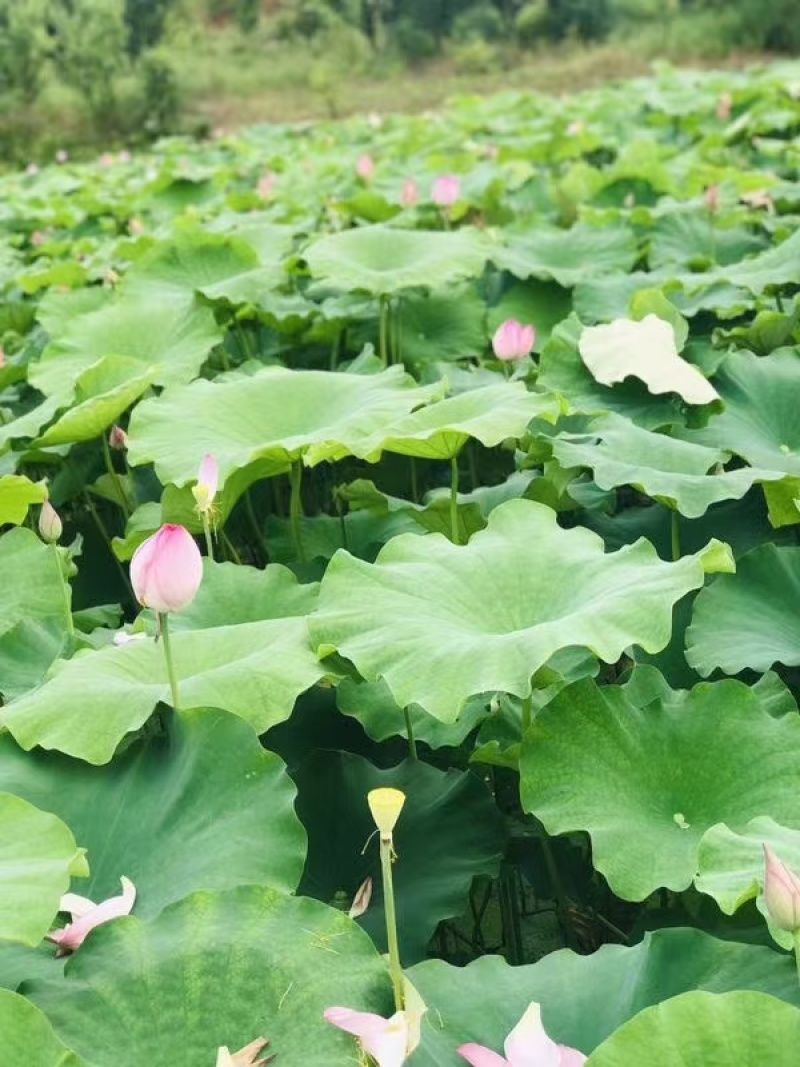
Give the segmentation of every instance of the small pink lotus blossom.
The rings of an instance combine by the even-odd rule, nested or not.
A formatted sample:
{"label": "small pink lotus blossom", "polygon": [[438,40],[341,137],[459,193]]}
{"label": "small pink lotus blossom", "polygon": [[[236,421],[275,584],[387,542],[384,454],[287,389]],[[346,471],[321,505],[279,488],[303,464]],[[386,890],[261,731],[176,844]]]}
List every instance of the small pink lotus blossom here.
{"label": "small pink lotus blossom", "polygon": [[720,94],[717,102],[716,113],[717,118],[721,121],[727,122],[730,118],[732,109],[733,100],[730,92],[725,91]]}
{"label": "small pink lotus blossom", "polygon": [[529,357],[535,342],[535,328],[531,325],[523,325],[512,319],[503,322],[497,329],[492,340],[492,347],[497,358],[502,361],[520,360]]}
{"label": "small pink lotus blossom", "polygon": [[555,1043],[547,1035],[542,1024],[539,1003],[532,1002],[515,1028],[508,1034],[504,1046],[505,1058],[483,1046],[472,1043],[462,1045],[457,1051],[473,1067],[580,1067],[587,1062],[587,1057],[575,1049]]}
{"label": "small pink lotus blossom", "polygon": [[40,535],[45,542],[49,544],[53,544],[57,543],[63,532],[63,527],[62,522],[58,514],[47,499],[42,505],[39,517],[38,526]]}
{"label": "small pink lotus blossom", "polygon": [[273,172],[267,172],[260,177],[257,186],[257,194],[261,199],[266,201],[271,199],[274,194],[274,189],[277,177]]}
{"label": "small pink lotus blossom", "polygon": [[47,938],[58,945],[57,956],[62,956],[77,950],[91,931],[98,926],[117,918],[129,915],[134,905],[136,897],[135,887],[129,879],[123,876],[120,880],[123,894],[108,899],[99,904],[78,895],[69,893],[63,896],[58,910],[72,914],[72,921],[61,929],[50,931]]}
{"label": "small pink lotus blossom", "polygon": [[419,200],[419,191],[416,181],[412,178],[407,178],[404,182],[400,196],[400,203],[405,208],[410,208],[415,206]]}
{"label": "small pink lotus blossom", "polygon": [[372,1013],[359,1012],[343,1007],[331,1007],[324,1012],[324,1020],[357,1037],[362,1050],[375,1061],[378,1067],[402,1067],[408,1057],[416,1048],[419,1042],[419,1022],[404,1011],[397,1012],[389,1020]]}
{"label": "small pink lotus blossom", "polygon": [[198,511],[208,514],[211,509],[218,490],[219,475],[218,464],[214,455],[206,454],[199,467],[197,483],[192,489]]}
{"label": "small pink lotus blossom", "polygon": [[451,175],[444,175],[435,179],[431,192],[431,198],[436,205],[443,208],[448,208],[453,206],[459,200],[461,193],[461,182],[459,177]]}
{"label": "small pink lotus blossom", "polygon": [[111,449],[118,451],[122,451],[126,449],[128,445],[128,434],[118,425],[114,423],[109,434],[108,443]]}
{"label": "small pink lotus blossom", "polygon": [[178,612],[184,609],[194,600],[202,580],[203,568],[202,556],[193,538],[183,526],[166,524],[137,548],[130,563],[130,576],[135,595],[140,604],[159,613]]}
{"label": "small pink lotus blossom", "polygon": [[375,162],[369,154],[362,154],[358,159],[356,165],[356,175],[364,181],[368,182],[373,178],[375,171]]}
{"label": "small pink lotus blossom", "polygon": [[717,213],[719,209],[721,199],[720,192],[720,188],[718,184],[712,184],[705,190],[704,197],[705,204],[709,211],[713,214]]}
{"label": "small pink lotus blossom", "polygon": [[765,866],[764,885],[764,898],[770,918],[778,929],[791,933],[800,932],[800,876],[780,860],[769,846],[764,845]]}

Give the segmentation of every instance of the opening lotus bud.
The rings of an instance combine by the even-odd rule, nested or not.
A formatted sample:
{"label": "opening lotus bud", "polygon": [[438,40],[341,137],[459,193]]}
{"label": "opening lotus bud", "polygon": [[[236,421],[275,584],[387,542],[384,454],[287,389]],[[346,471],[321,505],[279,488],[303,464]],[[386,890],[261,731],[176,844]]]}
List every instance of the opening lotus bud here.
{"label": "opening lotus bud", "polygon": [[368,795],[368,802],[372,816],[383,838],[391,837],[394,828],[397,822],[406,799],[402,791],[392,788],[379,788],[371,791]]}
{"label": "opening lotus bud", "polygon": [[38,529],[41,536],[44,541],[50,544],[55,544],[61,537],[63,530],[63,526],[60,517],[49,501],[45,501],[42,506],[39,517]]}

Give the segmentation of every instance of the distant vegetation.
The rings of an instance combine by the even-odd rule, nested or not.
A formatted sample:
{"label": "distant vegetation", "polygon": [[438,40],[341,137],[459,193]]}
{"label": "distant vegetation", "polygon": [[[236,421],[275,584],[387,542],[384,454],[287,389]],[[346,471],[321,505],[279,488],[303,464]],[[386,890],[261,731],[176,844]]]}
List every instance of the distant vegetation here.
{"label": "distant vegetation", "polygon": [[[504,76],[517,84],[545,61],[592,47],[586,80],[570,65],[568,87],[597,79],[596,66],[620,75],[635,72],[643,59],[663,56],[674,61],[719,60],[734,51],[800,54],[800,19],[796,19],[797,0],[0,0],[0,153],[4,159],[21,161],[65,147],[141,141],[187,128],[201,129],[245,110],[247,117],[293,118],[313,110],[334,113],[350,109],[349,92],[362,81],[376,86],[376,101],[412,107],[438,103],[445,88],[498,88]],[[352,95],[363,106],[370,94],[358,87]],[[414,82],[399,83],[410,66],[415,68]],[[609,62],[594,62],[606,49]]]}

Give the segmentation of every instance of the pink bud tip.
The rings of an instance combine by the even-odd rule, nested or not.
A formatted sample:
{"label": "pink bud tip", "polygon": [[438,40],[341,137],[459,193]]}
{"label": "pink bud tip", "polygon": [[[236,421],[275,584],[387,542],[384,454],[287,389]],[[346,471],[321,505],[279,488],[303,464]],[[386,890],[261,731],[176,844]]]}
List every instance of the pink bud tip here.
{"label": "pink bud tip", "polygon": [[419,197],[419,192],[417,184],[413,179],[409,178],[405,180],[401,193],[400,200],[401,205],[405,208],[409,208],[414,206],[418,203]]}
{"label": "pink bud tip", "polygon": [[59,540],[63,532],[63,528],[61,520],[57,512],[48,501],[45,501],[41,508],[38,526],[40,535],[45,542],[53,544]]}
{"label": "pink bud tip", "polygon": [[800,876],[780,860],[769,846],[764,845],[765,868],[764,883],[764,898],[769,915],[775,926],[786,932],[793,933],[800,930]]}
{"label": "pink bud tip", "polygon": [[359,158],[356,165],[356,172],[359,178],[365,181],[369,181],[374,176],[375,168],[375,164],[371,156],[367,154],[363,154]]}
{"label": "pink bud tip", "polygon": [[450,175],[445,175],[437,178],[433,183],[431,195],[433,201],[437,206],[445,208],[451,207],[459,200],[461,193],[461,182],[459,177]]}
{"label": "pink bud tip", "polygon": [[194,540],[185,528],[178,525],[167,524],[139,546],[131,560],[130,575],[134,592],[140,604],[159,613],[178,612],[187,607],[194,599],[201,583],[203,570],[202,556]]}
{"label": "pink bud tip", "polygon": [[502,361],[520,360],[529,356],[535,343],[535,328],[531,325],[523,325],[512,319],[504,322],[500,325],[493,336],[492,343],[493,350],[497,358]]}
{"label": "pink bud tip", "polygon": [[122,451],[127,448],[128,440],[127,433],[119,426],[114,424],[109,434],[109,446],[115,450]]}

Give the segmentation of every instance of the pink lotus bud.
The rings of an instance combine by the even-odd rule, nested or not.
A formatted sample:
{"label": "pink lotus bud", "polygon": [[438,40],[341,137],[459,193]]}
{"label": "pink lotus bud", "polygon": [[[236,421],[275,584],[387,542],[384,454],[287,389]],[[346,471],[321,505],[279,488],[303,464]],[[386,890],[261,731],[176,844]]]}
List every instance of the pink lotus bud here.
{"label": "pink lotus bud", "polygon": [[131,218],[128,224],[128,230],[131,236],[139,236],[145,232],[145,226],[138,218]]}
{"label": "pink lotus bud", "polygon": [[261,176],[257,185],[257,193],[260,198],[264,200],[269,200],[273,197],[275,184],[277,176],[273,172],[268,172]]}
{"label": "pink lotus bud", "polygon": [[113,166],[115,161],[114,154],[106,152],[102,154],[99,160],[99,165],[105,168],[109,168]]}
{"label": "pink lotus bud", "polygon": [[367,121],[371,128],[378,129],[383,125],[383,118],[378,112],[372,112],[367,116]]}
{"label": "pink lotus bud", "polygon": [[705,190],[704,199],[706,206],[713,215],[719,210],[720,204],[720,189],[718,184],[713,184]]}
{"label": "pink lotus bud", "polygon": [[368,876],[360,886],[355,895],[348,914],[351,919],[357,918],[366,913],[370,904],[373,890],[373,883],[372,878]]}
{"label": "pink lotus bud", "polygon": [[400,203],[405,208],[410,208],[416,205],[419,199],[419,192],[417,184],[412,178],[408,178],[404,182],[400,197]]}
{"label": "pink lotus bud", "polygon": [[59,149],[55,154],[55,159],[57,163],[62,164],[66,163],[69,159],[69,155],[67,151],[63,149]]}
{"label": "pink lotus bud", "polygon": [[42,231],[36,230],[31,235],[30,242],[33,247],[39,247],[46,242],[46,235]]}
{"label": "pink lotus bud", "polygon": [[765,866],[764,885],[764,898],[770,918],[779,929],[791,933],[800,932],[800,877],[780,860],[768,845],[764,845]]}
{"label": "pink lotus bud", "polygon": [[730,119],[733,100],[730,92],[724,91],[718,99],[716,110],[716,114],[718,119],[726,122]]}
{"label": "pink lotus bud", "polygon": [[40,512],[38,526],[40,535],[45,542],[51,544],[55,544],[61,537],[63,530],[63,526],[60,517],[49,501],[45,501],[42,505]]}
{"label": "pink lotus bud", "polygon": [[124,149],[119,152],[118,158],[120,163],[129,163],[131,160],[131,153],[127,150]]}
{"label": "pink lotus bud", "polygon": [[108,440],[110,448],[119,451],[124,451],[128,445],[128,435],[119,425],[114,424],[111,429]]}
{"label": "pink lotus bud", "polygon": [[373,178],[375,171],[375,164],[371,156],[367,154],[362,154],[357,161],[356,168],[357,176],[367,183]]}
{"label": "pink lotus bud", "polygon": [[62,898],[59,910],[71,913],[73,921],[61,929],[51,931],[46,937],[58,945],[57,956],[62,956],[75,951],[81,946],[88,935],[93,929],[114,919],[130,914],[136,899],[136,888],[128,878],[121,877],[122,894],[108,899],[97,905],[89,899],[73,894],[67,894]]}
{"label": "pink lotus bud", "polygon": [[576,120],[569,124],[566,129],[566,136],[573,137],[580,135],[584,131],[585,127],[583,121]]}
{"label": "pink lotus bud", "polygon": [[207,513],[211,510],[218,488],[219,474],[217,460],[212,454],[206,454],[199,468],[197,483],[192,489],[198,510],[202,513]]}
{"label": "pink lotus bud", "polygon": [[461,182],[459,177],[450,175],[437,177],[432,186],[431,197],[434,203],[439,207],[448,208],[454,205],[459,200],[461,193]]}
{"label": "pink lotus bud", "polygon": [[39,174],[39,168],[37,164],[33,163],[29,163],[26,168],[25,172],[27,176],[33,177]]}
{"label": "pink lotus bud", "polygon": [[492,340],[492,347],[497,358],[502,361],[520,360],[529,356],[535,343],[535,328],[531,325],[523,325],[515,320],[506,320],[497,329]]}
{"label": "pink lotus bud", "polygon": [[456,1051],[473,1067],[580,1067],[587,1062],[587,1057],[575,1049],[557,1044],[548,1037],[542,1024],[539,1003],[532,1002],[519,1022],[509,1034],[504,1045],[505,1058],[485,1047],[472,1043],[463,1045]]}
{"label": "pink lotus bud", "polygon": [[139,546],[133,556],[130,566],[130,576],[135,595],[140,604],[159,613],[178,612],[187,607],[195,598],[202,579],[203,567],[202,557],[195,542],[187,530],[180,525],[166,524]]}

